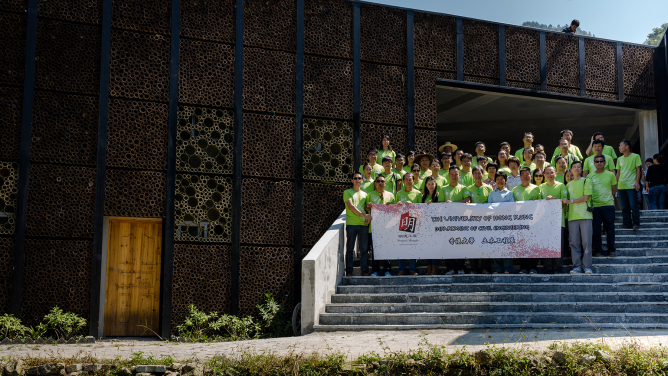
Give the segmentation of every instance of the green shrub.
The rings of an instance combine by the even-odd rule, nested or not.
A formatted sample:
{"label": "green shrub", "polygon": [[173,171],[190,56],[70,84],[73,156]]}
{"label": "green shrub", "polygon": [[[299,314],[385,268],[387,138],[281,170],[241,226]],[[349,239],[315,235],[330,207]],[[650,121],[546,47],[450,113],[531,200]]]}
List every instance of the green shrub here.
{"label": "green shrub", "polygon": [[71,312],[65,312],[57,306],[56,306],[44,317],[42,325],[48,331],[52,331],[55,335],[57,339],[61,338],[67,340],[77,333],[86,326],[87,322],[85,319]]}
{"label": "green shrub", "polygon": [[0,339],[9,338],[9,339],[20,338],[24,337],[25,335],[30,329],[22,324],[20,319],[13,316],[9,314],[5,314],[0,317]]}

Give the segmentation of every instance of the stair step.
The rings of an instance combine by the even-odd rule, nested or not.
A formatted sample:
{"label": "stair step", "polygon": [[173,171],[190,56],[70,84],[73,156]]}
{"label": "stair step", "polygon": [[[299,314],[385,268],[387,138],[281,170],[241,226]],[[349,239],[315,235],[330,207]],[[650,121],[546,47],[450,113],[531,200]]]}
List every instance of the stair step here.
{"label": "stair step", "polygon": [[627,292],[614,291],[610,292],[600,292],[560,291],[556,290],[546,294],[536,294],[532,292],[498,292],[488,291],[461,293],[457,292],[449,293],[411,293],[407,294],[397,293],[383,294],[374,292],[355,294],[334,294],[331,298],[332,304],[365,304],[388,303],[449,303],[472,302],[524,302],[528,303],[541,302],[605,302],[610,303],[621,302],[625,303],[634,302],[668,302],[668,292],[662,292],[659,284],[657,292],[639,292],[635,291]]}
{"label": "stair step", "polygon": [[[661,216],[643,216],[641,215],[640,219],[641,227],[643,223],[659,222],[668,222],[668,215],[665,214]],[[615,217],[615,223],[622,223],[623,219],[621,215],[619,215]]]}
{"label": "stair step", "polygon": [[458,302],[454,304],[432,303],[390,303],[356,304],[344,303],[330,304],[326,305],[326,313],[356,314],[378,313],[393,314],[449,313],[463,312],[523,312],[527,313],[546,312],[568,312],[591,311],[601,313],[668,313],[668,302],[637,302],[633,304],[613,302],[593,302],[587,301],[585,302]]}
{"label": "stair step", "polygon": [[497,323],[489,324],[439,324],[431,325],[427,324],[419,325],[321,325],[314,325],[314,331],[319,332],[352,331],[369,331],[424,330],[455,329],[486,329],[491,328],[495,329],[508,328],[531,329],[569,329],[573,328],[596,329],[601,328],[630,329],[664,329],[668,328],[668,324],[628,323],[616,323],[612,324],[606,323],[588,323],[579,324],[573,323],[565,324],[549,323],[531,324],[527,323],[517,324],[505,324],[501,325]]}
{"label": "stair step", "polygon": [[355,285],[416,285],[463,283],[538,283],[542,282],[549,283],[608,283],[631,282],[668,282],[668,273],[639,274],[635,273],[603,274],[599,273],[590,275],[582,274],[539,274],[535,275],[527,274],[493,274],[489,275],[475,274],[429,276],[407,276],[375,277],[371,276],[361,277],[343,277],[340,287]]}
{"label": "stair step", "polygon": [[[640,210],[640,214],[641,218],[646,217],[655,217],[668,216],[668,210]],[[621,218],[623,214],[622,213],[621,211],[616,211],[614,216]]]}
{"label": "stair step", "polygon": [[320,325],[440,325],[445,326],[451,324],[495,324],[499,325],[512,324],[585,324],[590,323],[594,325],[601,323],[611,324],[626,323],[644,324],[648,327],[652,327],[657,324],[668,324],[668,313],[610,313],[589,311],[575,312],[549,312],[467,312],[445,313],[412,313],[408,314],[398,313],[324,313],[320,315]]}
{"label": "stair step", "polygon": [[341,286],[337,287],[337,294],[400,294],[423,293],[461,293],[494,292],[514,293],[518,291],[529,292],[569,293],[580,292],[588,292],[592,293],[607,292],[621,292],[668,293],[668,283],[663,283],[650,281],[643,283],[639,282],[621,283],[547,283],[535,281],[534,282],[510,283],[489,282],[481,283],[422,284],[400,285],[363,285]]}

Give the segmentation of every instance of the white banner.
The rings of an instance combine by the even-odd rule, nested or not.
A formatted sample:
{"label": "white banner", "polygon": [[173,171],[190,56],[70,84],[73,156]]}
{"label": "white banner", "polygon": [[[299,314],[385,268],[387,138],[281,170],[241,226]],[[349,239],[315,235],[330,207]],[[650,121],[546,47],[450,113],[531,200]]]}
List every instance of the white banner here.
{"label": "white banner", "polygon": [[484,204],[444,203],[397,205],[373,205],[371,213],[374,251],[376,259],[442,259],[481,258],[561,258],[561,227],[562,205],[560,200],[538,200],[524,202]]}

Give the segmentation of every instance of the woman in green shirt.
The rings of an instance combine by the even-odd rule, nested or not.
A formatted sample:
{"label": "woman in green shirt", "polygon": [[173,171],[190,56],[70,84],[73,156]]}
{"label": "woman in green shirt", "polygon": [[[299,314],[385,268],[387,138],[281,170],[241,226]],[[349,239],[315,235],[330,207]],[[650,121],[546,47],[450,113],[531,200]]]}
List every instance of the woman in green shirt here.
{"label": "woman in green shirt", "polygon": [[520,167],[520,169],[526,167],[531,168],[529,169],[533,170],[537,167],[535,165],[533,162],[534,149],[532,148],[525,148],[523,152],[523,161]]}
{"label": "woman in green shirt", "polygon": [[382,158],[387,156],[391,158],[394,165],[396,154],[393,150],[391,144],[391,140],[389,135],[383,135],[381,142],[381,146],[378,152],[377,163],[381,164]]}
{"label": "woman in green shirt", "polygon": [[508,173],[506,174],[510,174],[511,171],[508,165],[508,158],[509,158],[507,153],[505,150],[501,149],[497,154],[497,161],[498,167],[497,172],[501,172],[502,171]]}
{"label": "woman in green shirt", "polygon": [[411,173],[412,173],[414,178],[414,182],[413,187],[415,190],[422,191],[424,187],[424,181],[420,176],[421,171],[420,166],[416,163],[415,162],[412,166]]}
{"label": "woman in green shirt", "polygon": [[406,163],[404,167],[404,170],[408,173],[410,173],[412,167],[415,162],[415,159],[416,155],[415,151],[409,151],[406,156]]}
{"label": "woman in green shirt", "polygon": [[540,168],[535,168],[537,169],[533,170],[532,177],[532,181],[531,183],[537,186],[539,186],[544,183],[545,179],[544,174],[544,170]]}
{"label": "woman in green shirt", "polygon": [[[424,181],[424,188],[422,192],[422,203],[433,204],[431,203],[442,202],[441,197],[439,197],[439,188],[433,175],[425,178]],[[438,264],[437,259],[428,259],[427,262],[427,275],[439,275]]]}
{"label": "woman in green shirt", "polygon": [[362,166],[363,168],[363,179],[361,189],[364,191],[368,193],[372,192],[374,190],[374,186],[373,182],[375,177],[373,174],[373,168],[371,164],[367,162]]}

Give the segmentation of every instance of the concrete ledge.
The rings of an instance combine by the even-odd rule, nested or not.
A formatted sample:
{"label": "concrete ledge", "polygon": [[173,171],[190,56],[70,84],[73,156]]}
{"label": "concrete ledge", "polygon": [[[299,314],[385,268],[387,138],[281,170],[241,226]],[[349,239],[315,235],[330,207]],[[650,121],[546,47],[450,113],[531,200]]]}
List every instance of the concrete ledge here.
{"label": "concrete ledge", "polygon": [[340,283],[345,269],[344,260],[346,238],[345,233],[345,226],[346,216],[344,211],[314,246],[308,254],[302,261],[301,310],[301,335],[314,332],[314,325],[319,325],[319,315],[325,312],[325,306],[331,302],[331,296],[336,293],[337,287]]}

